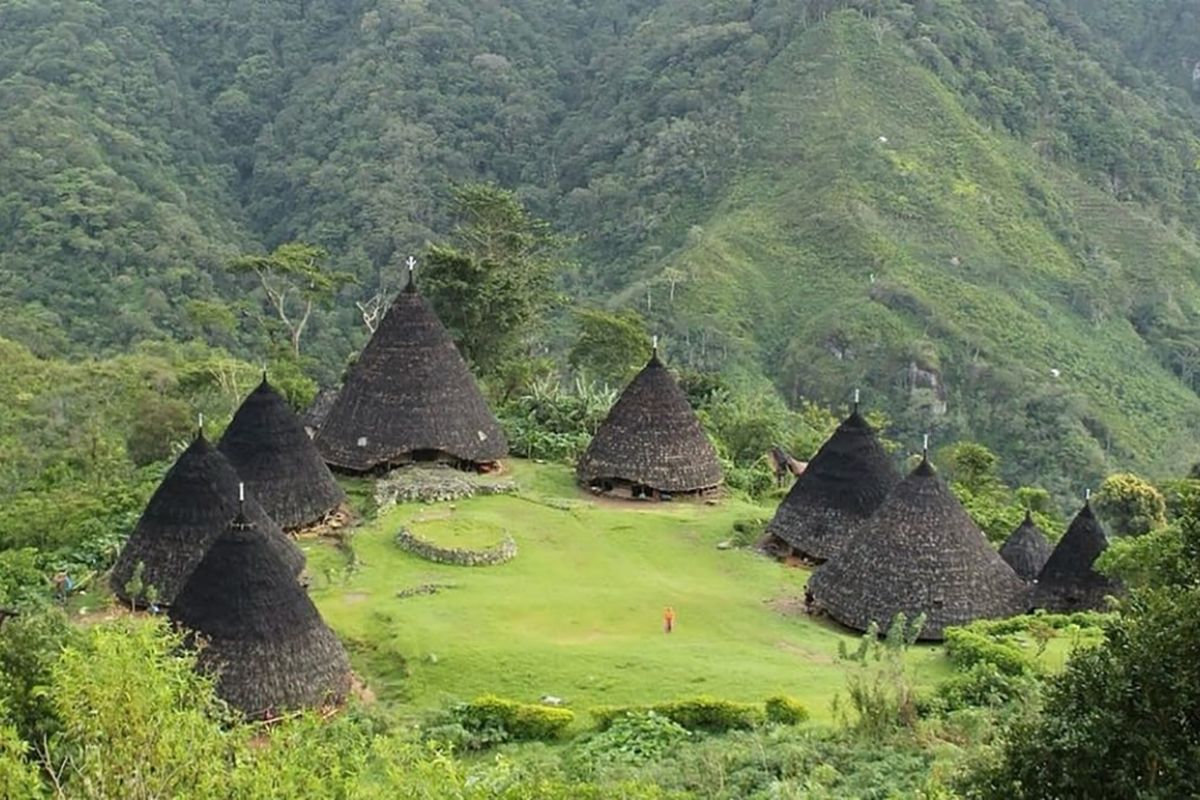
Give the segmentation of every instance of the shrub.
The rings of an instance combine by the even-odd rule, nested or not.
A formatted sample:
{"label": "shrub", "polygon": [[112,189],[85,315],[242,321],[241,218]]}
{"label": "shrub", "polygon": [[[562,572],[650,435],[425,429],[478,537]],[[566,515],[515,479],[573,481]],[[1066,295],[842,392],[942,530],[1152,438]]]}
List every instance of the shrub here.
{"label": "shrub", "polygon": [[733,533],[729,540],[735,547],[750,547],[756,545],[765,535],[767,520],[759,518],[750,518],[736,520],[732,527]]}
{"label": "shrub", "polygon": [[722,733],[732,730],[748,730],[762,723],[765,717],[762,707],[756,704],[735,702],[704,696],[693,698],[660,703],[649,706],[608,706],[591,708],[590,712],[598,730],[605,731],[617,720],[628,715],[652,712],[665,717],[686,729],[695,732]]}
{"label": "shrub", "polygon": [[576,768],[586,772],[605,767],[621,765],[636,765],[660,760],[691,735],[687,729],[664,716],[650,711],[642,713],[628,713],[616,719],[603,731],[591,736],[575,748],[572,758]]}
{"label": "shrub", "polygon": [[990,662],[979,662],[938,685],[935,695],[924,710],[934,713],[941,714],[972,707],[1000,707],[1026,698],[1036,691],[1035,679],[1025,674],[1010,674],[1003,671],[995,664]]}
{"label": "shrub", "polygon": [[794,698],[780,695],[769,698],[765,701],[765,716],[768,721],[780,725],[796,725],[806,721],[809,717],[809,712],[803,704]]}
{"label": "shrub", "polygon": [[556,739],[574,720],[574,713],[565,709],[532,704],[525,704],[491,695],[487,695],[455,707],[454,716],[463,728],[470,732],[501,731],[505,740],[526,741],[544,741]]}
{"label": "shrub", "polygon": [[966,628],[949,628],[945,633],[945,648],[947,656],[959,668],[966,669],[982,663],[992,664],[1003,674],[1017,676],[1033,674],[1036,670],[1035,664],[1019,647],[996,640],[985,635]]}

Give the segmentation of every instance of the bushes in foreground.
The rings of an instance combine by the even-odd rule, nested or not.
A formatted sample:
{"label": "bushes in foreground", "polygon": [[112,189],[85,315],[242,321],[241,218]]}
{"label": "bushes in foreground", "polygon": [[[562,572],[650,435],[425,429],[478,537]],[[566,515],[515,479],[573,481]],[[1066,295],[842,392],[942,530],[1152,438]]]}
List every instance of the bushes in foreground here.
{"label": "bushes in foreground", "polygon": [[427,719],[423,727],[426,740],[446,743],[463,750],[480,750],[510,741],[551,741],[558,738],[573,721],[575,715],[569,710],[548,706],[523,703],[486,694],[469,702],[457,703]]}
{"label": "bushes in foreground", "polygon": [[601,731],[607,730],[617,720],[630,715],[653,713],[666,718],[691,732],[722,733],[737,730],[750,730],[768,721],[778,724],[797,724],[808,718],[808,711],[798,700],[781,696],[771,698],[764,704],[743,703],[702,696],[642,706],[603,706],[590,709],[596,728]]}

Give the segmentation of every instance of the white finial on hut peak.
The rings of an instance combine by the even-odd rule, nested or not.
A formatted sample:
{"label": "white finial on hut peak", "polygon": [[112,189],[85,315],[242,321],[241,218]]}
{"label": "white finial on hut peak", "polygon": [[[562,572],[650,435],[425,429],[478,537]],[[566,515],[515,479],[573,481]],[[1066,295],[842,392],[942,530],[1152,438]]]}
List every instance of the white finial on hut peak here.
{"label": "white finial on hut peak", "polygon": [[1091,494],[1091,489],[1086,487],[1085,492],[1085,503],[1086,503],[1090,502]]}
{"label": "white finial on hut peak", "polygon": [[657,334],[652,336],[652,347],[654,355],[658,355],[659,342],[659,338]]}
{"label": "white finial on hut peak", "polygon": [[923,456],[927,458],[929,449],[929,441],[930,437],[927,432],[923,437]]}
{"label": "white finial on hut peak", "polygon": [[853,397],[855,411],[857,412],[860,401],[860,390],[857,388],[855,388]]}
{"label": "white finial on hut peak", "polygon": [[204,416],[201,411],[198,415],[198,429],[201,434],[203,433],[204,423]]}
{"label": "white finial on hut peak", "polygon": [[244,503],[245,499],[245,495],[244,482],[239,482],[238,487],[238,497],[239,503]]}
{"label": "white finial on hut peak", "polygon": [[403,291],[411,293],[416,291],[415,284],[415,271],[417,264],[416,258],[410,255],[405,262],[407,269],[407,282],[404,287]]}

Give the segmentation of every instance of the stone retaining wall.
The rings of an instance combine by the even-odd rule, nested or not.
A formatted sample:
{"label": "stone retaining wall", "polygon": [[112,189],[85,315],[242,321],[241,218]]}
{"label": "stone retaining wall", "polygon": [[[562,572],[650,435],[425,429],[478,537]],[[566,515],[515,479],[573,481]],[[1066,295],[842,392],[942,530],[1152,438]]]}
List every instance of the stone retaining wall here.
{"label": "stone retaining wall", "polygon": [[385,510],[399,503],[414,502],[448,502],[475,496],[516,493],[518,485],[512,480],[484,478],[445,467],[405,467],[396,470],[376,482],[375,499],[380,511]]}
{"label": "stone retaining wall", "polygon": [[401,529],[396,536],[396,542],[399,547],[409,553],[432,562],[458,566],[488,566],[506,563],[517,556],[517,545],[510,535],[506,535],[498,546],[482,550],[472,550],[453,548],[443,548],[419,538],[405,529]]}

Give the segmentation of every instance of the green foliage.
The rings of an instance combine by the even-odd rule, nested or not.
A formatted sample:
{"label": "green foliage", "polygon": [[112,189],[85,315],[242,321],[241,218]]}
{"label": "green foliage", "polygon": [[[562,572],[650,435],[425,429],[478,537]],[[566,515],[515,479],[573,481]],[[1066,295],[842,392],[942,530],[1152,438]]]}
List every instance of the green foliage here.
{"label": "green foliage", "polygon": [[853,800],[864,798],[950,798],[937,776],[931,753],[905,741],[883,742],[870,741],[853,734],[814,727],[774,726],[750,732],[736,732],[719,737],[704,737],[679,747],[670,757],[629,773],[634,778],[670,789],[689,791],[693,797],[720,800],[740,800],[744,798],[807,797]]}
{"label": "green foliage", "polygon": [[803,704],[794,698],[780,695],[769,698],[764,703],[765,716],[768,722],[780,725],[797,725],[809,719],[809,712]]}
{"label": "green foliage", "polygon": [[[559,230],[579,234],[569,253],[583,265],[558,272],[573,301],[608,308],[637,306],[678,348],[675,363],[773,384],[793,408],[806,399],[828,404],[862,384],[906,441],[932,427],[943,440],[972,436],[1002,455],[1006,480],[1043,483],[1060,500],[1119,464],[1154,471],[1190,463],[1199,454],[1186,435],[1200,409],[1196,261],[1195,87],[1178,60],[1192,42],[1185,5],[1053,3],[762,2],[528,3],[465,15],[456,4],[201,4],[107,5],[55,0],[43,11],[6,8],[0,51],[8,105],[21,108],[0,124],[10,157],[0,168],[0,334],[19,337],[40,355],[112,352],[154,338],[204,342],[259,362],[274,350],[277,327],[258,324],[264,299],[222,268],[237,255],[300,239],[328,252],[330,271],[353,274],[368,294],[386,299],[399,287],[401,263],[425,241],[446,242],[457,219],[464,235],[445,252],[448,269],[474,281],[484,260],[541,235],[512,213],[515,197]],[[331,308],[316,308],[303,335],[308,368],[330,383],[366,334],[348,287]],[[485,373],[518,356],[469,340],[501,335],[508,313],[453,321]],[[568,337],[531,329],[513,338],[518,354],[565,351]],[[488,302],[512,293],[486,279],[475,287]],[[479,308],[440,302],[445,316]]]}
{"label": "green foliage", "polygon": [[1036,672],[1035,664],[1020,647],[1012,645],[967,628],[950,628],[945,631],[945,651],[947,656],[959,669],[968,670],[976,665],[985,664],[992,666],[1002,674],[1010,676],[1027,676]]}
{"label": "green foliage", "polygon": [[1015,704],[1026,705],[1036,697],[1040,684],[1032,675],[1023,673],[1015,674],[1005,671],[996,664],[989,661],[981,661],[971,665],[938,685],[935,695],[925,706],[928,711],[943,715],[964,709],[979,708],[1000,708]]}
{"label": "green foliage", "polygon": [[644,365],[651,355],[651,341],[644,318],[635,311],[628,309],[613,314],[598,309],[580,309],[575,312],[578,335],[567,356],[568,365],[614,387],[622,387]]}
{"label": "green foliage", "polygon": [[804,403],[798,411],[789,410],[776,394],[760,391],[752,387],[732,387],[716,377],[686,373],[681,376],[681,383],[695,407],[721,458],[727,487],[753,498],[763,497],[777,487],[776,478],[765,457],[772,447],[779,446],[798,458],[810,458],[836,427],[838,421],[831,412],[812,403]]}
{"label": "green foliage", "polygon": [[194,432],[196,423],[190,408],[181,400],[147,393],[139,398],[125,443],[130,461],[138,468],[152,463],[169,459],[173,454],[174,447]]}
{"label": "green foliage", "polygon": [[839,642],[839,659],[858,666],[856,670],[847,673],[846,682],[850,705],[855,713],[854,726],[865,738],[879,740],[901,729],[915,727],[917,712],[917,699],[914,685],[906,667],[905,654],[915,643],[925,623],[925,614],[918,615],[910,624],[905,614],[899,613],[890,623],[886,635],[881,638],[879,626],[872,622],[854,651],[849,651],[844,642]]}
{"label": "green foliage", "polygon": [[0,628],[0,704],[7,709],[7,719],[24,741],[37,746],[60,727],[55,709],[52,686],[52,668],[64,647],[76,641],[78,635],[68,624],[59,610],[34,610],[26,608],[19,616],[6,620]]}
{"label": "green foliage", "polygon": [[[619,780],[601,785],[572,781],[545,765],[518,766],[501,757],[491,763],[465,764],[438,746],[412,742],[352,709],[328,720],[309,714],[295,715],[269,727],[240,721],[215,697],[212,680],[199,676],[179,634],[170,631],[164,620],[127,618],[93,625],[61,643],[38,670],[40,699],[50,710],[35,738],[20,730],[20,716],[11,712],[11,694],[0,694],[0,792],[16,800],[53,796],[89,798],[186,796],[266,799],[283,796],[370,800],[392,797],[474,800],[517,800],[626,797],[635,800],[670,797],[660,787]],[[9,677],[9,663],[3,663],[0,677]]]}
{"label": "green foliage", "polygon": [[1200,577],[1200,516],[1200,498],[1191,497],[1181,505],[1181,516],[1169,525],[1142,536],[1115,540],[1097,561],[1097,568],[1107,574],[1118,577],[1132,587],[1160,588],[1184,585]]}
{"label": "green foliage", "polygon": [[1002,543],[1023,520],[1026,510],[1030,511],[1035,523],[1055,541],[1062,529],[1062,521],[1052,507],[1048,491],[1032,487],[1022,487],[1013,492],[999,476],[999,458],[984,446],[973,442],[959,442],[938,452],[938,460],[945,470],[951,489],[973,520],[993,543]]}
{"label": "green foliage", "polygon": [[7,714],[3,701],[0,699],[0,795],[8,800],[36,800],[45,796],[42,784],[35,765],[25,758],[31,747],[19,737],[16,730],[7,722]]}
{"label": "green foliage", "polygon": [[1075,651],[1062,674],[1051,679],[1041,715],[1010,732],[999,763],[981,770],[969,783],[972,797],[1013,797],[1084,796],[1097,798],[1190,796],[1200,790],[1195,764],[1200,756],[1200,695],[1194,644],[1200,636],[1200,591],[1193,587],[1136,591],[1123,614],[1112,618],[1105,628],[1105,642],[1098,647]]}
{"label": "green foliage", "polygon": [[1095,508],[1107,524],[1109,532],[1118,536],[1138,536],[1146,534],[1166,524],[1166,504],[1163,494],[1151,484],[1131,473],[1119,473],[1106,478],[1094,499]]}
{"label": "green foliage", "polygon": [[487,695],[455,706],[452,710],[452,715],[465,730],[474,735],[491,735],[492,741],[551,741],[560,737],[563,732],[574,720],[574,713],[566,709],[548,706],[521,703],[491,695]]}
{"label": "green foliage", "polygon": [[760,518],[739,519],[734,522],[732,528],[733,533],[729,541],[736,547],[751,547],[757,544],[763,538],[769,519],[758,517]]}
{"label": "green foliage", "polygon": [[294,357],[299,358],[302,338],[316,306],[329,304],[342,287],[354,281],[352,274],[329,269],[326,264],[329,254],[323,248],[300,242],[289,242],[277,246],[270,254],[241,256],[231,262],[229,268],[232,272],[253,274],[258,280],[263,296],[263,303],[270,308],[262,320],[282,326],[288,337]]}
{"label": "green foliage", "polygon": [[596,430],[603,421],[616,397],[614,390],[576,380],[565,387],[556,380],[548,379],[535,382],[499,407],[496,412],[509,440],[510,452],[521,457],[572,463],[582,455]]}
{"label": "green foliage", "polygon": [[985,495],[1001,490],[1002,486],[998,473],[998,457],[983,445],[967,441],[958,443],[949,448],[943,457],[947,466],[947,479],[958,484],[974,495]]}
{"label": "green foliage", "polygon": [[0,550],[0,608],[25,607],[46,602],[48,598],[48,582],[39,562],[38,551],[32,547],[7,550]]}
{"label": "green foliage", "polygon": [[613,719],[603,730],[588,737],[574,747],[570,759],[575,770],[590,774],[607,767],[622,765],[635,765],[664,760],[692,735],[689,730],[665,716],[652,711],[640,712],[631,711]]}
{"label": "green foliage", "polygon": [[668,719],[691,732],[722,733],[734,730],[745,730],[757,727],[765,718],[763,708],[759,705],[729,701],[705,696],[658,703],[646,707],[634,706],[613,706],[595,707],[589,710],[597,730],[606,731],[618,720],[630,714],[643,714],[651,712]]}
{"label": "green foliage", "polygon": [[560,239],[551,233],[548,223],[530,215],[514,193],[490,184],[467,184],[456,189],[454,211],[457,221],[452,244],[431,245],[425,255],[429,273],[421,278],[423,291],[430,297],[442,320],[454,334],[461,350],[483,376],[492,375],[507,358],[527,355],[541,327],[545,313],[556,301],[554,286],[557,275],[566,267]]}
{"label": "green foliage", "polygon": [[145,344],[135,352],[114,358],[73,363],[54,359],[40,359],[14,343],[0,339],[0,384],[9,387],[6,413],[0,416],[0,549],[37,547],[39,568],[46,572],[67,570],[76,583],[109,566],[171,460],[193,434],[196,412],[205,413],[212,436],[259,379],[259,369],[206,346]]}
{"label": "green foliage", "polygon": [[181,654],[182,636],[166,632],[165,621],[126,621],[87,629],[79,641],[67,647],[53,665],[51,702],[60,727],[50,744],[51,763],[63,759],[67,796],[121,797],[176,794],[183,787],[201,796],[220,794],[225,777],[212,766],[225,760],[226,746],[217,723],[228,716],[212,693],[211,682],[196,672],[193,658]]}

